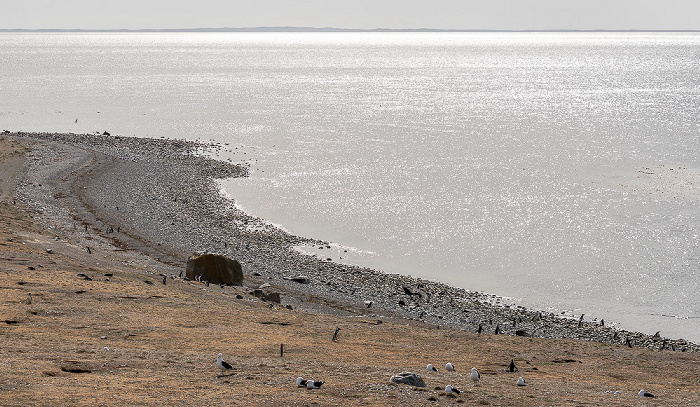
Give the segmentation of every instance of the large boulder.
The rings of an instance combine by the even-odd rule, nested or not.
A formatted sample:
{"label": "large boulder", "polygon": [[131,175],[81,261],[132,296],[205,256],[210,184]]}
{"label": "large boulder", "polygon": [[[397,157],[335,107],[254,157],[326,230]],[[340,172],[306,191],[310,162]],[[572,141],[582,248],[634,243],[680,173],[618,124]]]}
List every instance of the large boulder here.
{"label": "large boulder", "polygon": [[420,387],[427,387],[420,375],[410,372],[402,372],[398,374],[391,377],[390,380],[391,382],[399,384],[406,384],[411,386]]}
{"label": "large boulder", "polygon": [[242,285],[243,279],[242,267],[239,262],[221,255],[211,254],[206,254],[202,255],[193,255],[187,260],[186,267],[186,273],[185,275],[188,279],[200,281],[207,281],[213,284]]}

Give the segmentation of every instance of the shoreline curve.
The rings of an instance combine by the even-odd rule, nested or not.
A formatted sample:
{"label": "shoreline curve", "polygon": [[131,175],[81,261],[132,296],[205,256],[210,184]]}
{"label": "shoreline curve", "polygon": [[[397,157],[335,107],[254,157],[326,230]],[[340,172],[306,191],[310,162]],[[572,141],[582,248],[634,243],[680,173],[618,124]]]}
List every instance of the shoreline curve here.
{"label": "shoreline curve", "polygon": [[298,245],[327,246],[328,242],[291,235],[262,220],[246,214],[220,193],[215,179],[247,176],[247,167],[202,157],[196,153],[210,146],[194,141],[80,134],[6,132],[2,134],[26,141],[34,153],[27,166],[27,176],[17,187],[17,196],[37,213],[35,218],[58,234],[88,245],[82,232],[85,226],[120,249],[137,251],[168,264],[181,266],[192,252],[216,252],[236,259],[242,264],[246,278],[255,284],[269,284],[270,288],[281,292],[283,299],[289,306],[313,312],[380,317],[397,317],[474,332],[545,338],[573,339],[673,351],[700,351],[700,345],[681,339],[673,339],[624,330],[591,322],[576,320],[518,306],[496,305],[499,297],[454,287],[441,283],[350,265],[335,263],[294,250]]}

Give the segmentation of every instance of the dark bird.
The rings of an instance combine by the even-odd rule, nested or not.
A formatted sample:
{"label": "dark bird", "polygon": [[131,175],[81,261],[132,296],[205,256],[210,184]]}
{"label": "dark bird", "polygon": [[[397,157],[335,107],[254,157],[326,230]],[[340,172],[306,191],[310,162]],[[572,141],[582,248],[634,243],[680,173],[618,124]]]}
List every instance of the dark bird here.
{"label": "dark bird", "polygon": [[333,342],[337,341],[337,339],[340,329],[341,328],[337,327],[333,335],[332,340]]}
{"label": "dark bird", "polygon": [[514,363],[514,360],[512,359],[508,367],[508,371],[511,372],[517,372],[518,370]]}

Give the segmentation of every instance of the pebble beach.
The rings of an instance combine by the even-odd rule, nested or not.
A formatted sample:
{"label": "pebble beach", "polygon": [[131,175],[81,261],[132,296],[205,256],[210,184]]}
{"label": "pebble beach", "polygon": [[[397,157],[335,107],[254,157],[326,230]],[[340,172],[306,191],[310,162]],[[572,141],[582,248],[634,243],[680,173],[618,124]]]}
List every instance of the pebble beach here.
{"label": "pebble beach", "polygon": [[[25,176],[17,186],[16,197],[35,212],[34,219],[62,238],[88,248],[95,243],[95,234],[104,242],[124,250],[135,251],[171,265],[183,265],[190,254],[207,252],[222,254],[241,262],[245,276],[265,289],[280,292],[282,304],[294,309],[341,315],[362,315],[380,320],[389,315],[470,332],[528,337],[572,339],[679,352],[698,352],[700,345],[685,340],[616,329],[612,324],[582,316],[563,316],[516,306],[497,296],[449,286],[438,282],[327,261],[322,252],[331,248],[330,243],[290,234],[240,210],[218,190],[216,179],[247,176],[247,166],[208,159],[206,153],[218,146],[193,141],[128,137],[93,134],[17,133],[5,134],[31,146]],[[312,246],[320,255],[307,255],[295,248]]]}

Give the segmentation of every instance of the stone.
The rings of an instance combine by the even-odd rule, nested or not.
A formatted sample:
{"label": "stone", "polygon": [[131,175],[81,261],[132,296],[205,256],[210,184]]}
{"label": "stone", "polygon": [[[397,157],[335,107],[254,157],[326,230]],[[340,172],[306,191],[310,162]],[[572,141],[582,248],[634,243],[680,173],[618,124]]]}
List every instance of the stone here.
{"label": "stone", "polygon": [[309,280],[307,276],[301,275],[297,275],[299,276],[291,277],[290,280],[298,283],[305,284],[309,283]]}
{"label": "stone", "polygon": [[391,382],[399,384],[405,384],[416,387],[426,387],[426,385],[422,379],[418,374],[410,372],[402,372],[397,375],[392,376],[390,379]]}
{"label": "stone", "polygon": [[256,297],[262,299],[262,300],[277,303],[281,303],[281,297],[279,292],[272,292],[265,290],[259,289],[255,289],[251,294]]}
{"label": "stone", "polygon": [[243,280],[242,265],[237,261],[221,255],[213,254],[205,254],[201,255],[194,255],[187,259],[185,277],[191,280],[200,281],[207,281],[214,284],[242,285]]}

